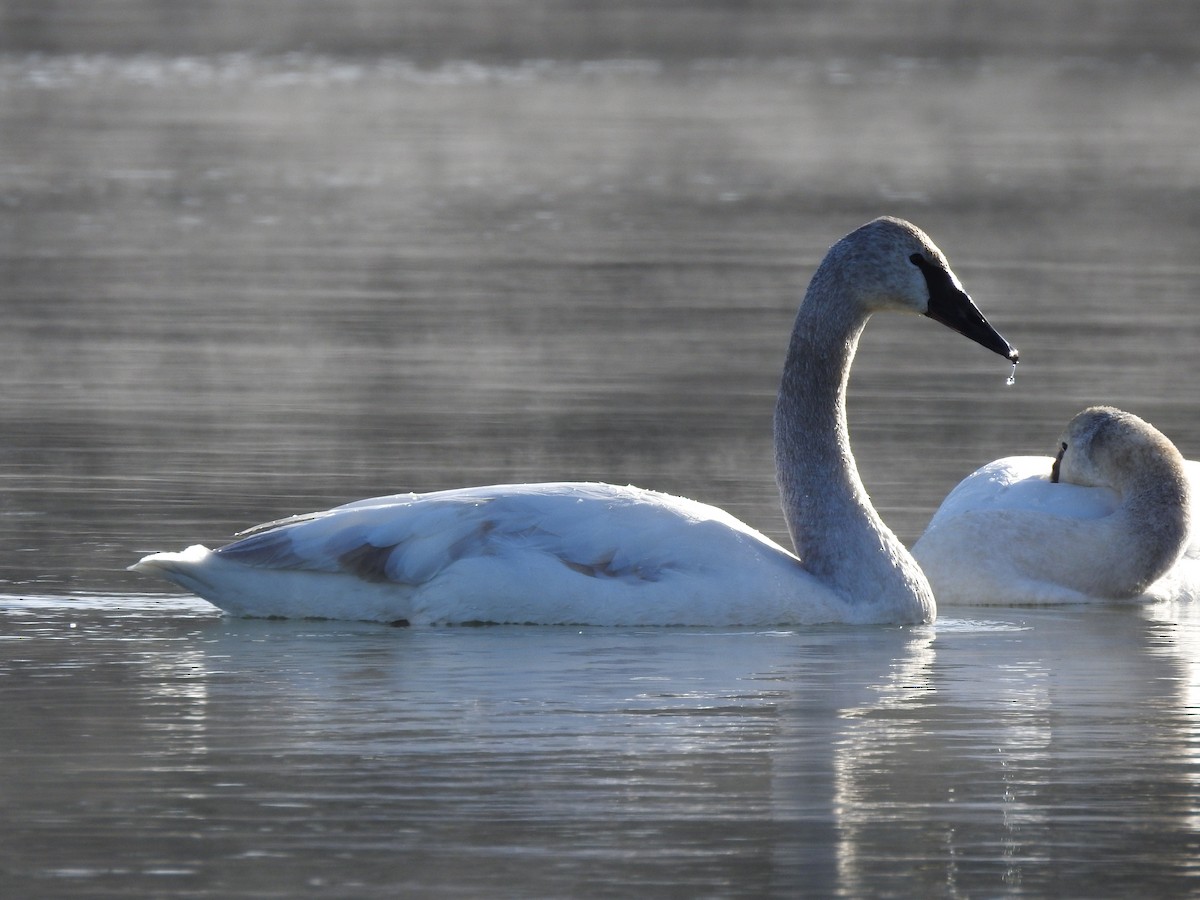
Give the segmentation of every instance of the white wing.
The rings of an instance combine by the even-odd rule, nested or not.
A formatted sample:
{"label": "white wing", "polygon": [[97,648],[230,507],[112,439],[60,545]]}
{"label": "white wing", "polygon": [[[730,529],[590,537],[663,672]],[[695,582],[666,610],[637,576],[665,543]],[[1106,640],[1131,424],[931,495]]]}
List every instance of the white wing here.
{"label": "white wing", "polygon": [[167,577],[234,614],[361,618],[429,623],[486,621],[589,624],[778,624],[853,620],[845,601],[808,574],[791,553],[718,508],[638,488],[596,484],[560,483],[498,486],[375,498],[262,526],[215,552],[200,548],[148,557],[137,568]]}

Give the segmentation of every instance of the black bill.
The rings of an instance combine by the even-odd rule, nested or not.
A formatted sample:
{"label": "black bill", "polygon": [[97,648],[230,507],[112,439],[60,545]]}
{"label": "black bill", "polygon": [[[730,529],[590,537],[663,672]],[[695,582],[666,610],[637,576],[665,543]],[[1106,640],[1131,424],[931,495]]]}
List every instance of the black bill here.
{"label": "black bill", "polygon": [[924,274],[929,291],[927,316],[1015,363],[1019,360],[1018,351],[998,332],[994,329],[968,295],[957,286],[948,272],[942,267],[931,262],[919,254],[914,254],[911,259]]}

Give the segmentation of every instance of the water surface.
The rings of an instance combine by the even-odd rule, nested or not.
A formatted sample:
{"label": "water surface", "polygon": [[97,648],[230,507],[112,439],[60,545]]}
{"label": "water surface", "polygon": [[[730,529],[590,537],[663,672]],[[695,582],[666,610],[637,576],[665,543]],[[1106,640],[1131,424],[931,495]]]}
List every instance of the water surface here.
{"label": "water surface", "polygon": [[1187,386],[1198,379],[1191,300],[1200,290],[1190,198],[1200,185],[1197,73],[1174,66],[879,61],[692,63],[686,70],[626,62],[417,67],[398,59],[352,60],[297,54],[281,57],[10,57],[3,63],[0,177],[7,374],[0,467],[4,582],[68,590],[146,590],[124,567],[144,551],[215,541],[254,523],[376,494],[524,480],[595,479],[667,490],[724,506],[775,538],[785,539],[771,468],[770,415],[790,322],[810,272],[833,239],[878,213],[906,215],[935,236],[980,306],[1023,354],[1016,387],[1006,388],[1004,362],[928,321],[884,316],[868,328],[850,386],[851,431],[864,479],[883,514],[905,541],[915,539],[946,490],[977,465],[1001,455],[1050,452],[1064,423],[1088,402],[1117,403],[1153,421],[1192,456],[1200,435]]}
{"label": "water surface", "polygon": [[832,240],[882,212],[912,218],[939,242],[977,303],[1023,354],[1015,387],[1003,361],[928,321],[880,317],[866,331],[850,386],[850,426],[863,477],[885,519],[911,543],[952,484],[998,455],[1049,453],[1070,416],[1089,403],[1116,403],[1156,423],[1192,459],[1200,455],[1196,323],[1200,108],[1193,4],[952,4],[677,4],[668,9],[564,4],[212,3],[178,16],[137,0],[0,8],[0,357],[0,589],[0,879],[15,896],[494,896],[499,884],[522,896],[1170,895],[1194,892],[1197,851],[1196,622],[1190,608],[945,611],[933,628],[711,633],[703,630],[401,629],[341,623],[231,621],[124,569],[144,552],[222,540],[250,524],[377,494],[524,480],[595,479],[672,491],[725,507],[778,540],[786,540],[771,471],[770,416],[789,326],[808,276]]}
{"label": "water surface", "polygon": [[196,601],[127,597],[3,599],[0,675],[5,686],[3,870],[13,896],[493,896],[498,884],[510,896],[999,896],[1169,896],[1194,890],[1198,847],[1197,660],[1200,625],[1192,611],[1120,609],[949,611],[935,627],[746,631],[535,628],[397,629],[374,625],[226,620]]}

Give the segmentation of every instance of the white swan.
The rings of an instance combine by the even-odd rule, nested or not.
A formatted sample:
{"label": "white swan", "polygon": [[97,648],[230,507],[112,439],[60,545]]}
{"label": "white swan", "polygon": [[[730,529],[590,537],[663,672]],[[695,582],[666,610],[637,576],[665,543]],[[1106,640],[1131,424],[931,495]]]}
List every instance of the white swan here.
{"label": "white swan", "polygon": [[934,596],[913,558],[879,519],[860,481],[849,444],[844,401],[850,367],[863,326],[874,311],[889,310],[925,314],[1015,362],[1018,354],[988,323],[954,277],[941,251],[915,225],[883,217],[862,226],[835,244],[816,270],[795,321],[775,413],[776,463],[784,510],[799,558],[719,508],[632,487],[575,483],[498,486],[374,498],[261,526],[214,552],[200,546],[147,556],[130,568],[164,577],[235,615],[339,618],[428,624],[473,622],[622,625],[743,625],[933,621]]}
{"label": "white swan", "polygon": [[1002,605],[1075,603],[1100,600],[1182,600],[1200,596],[1200,546],[1193,532],[1192,499],[1200,489],[1200,463],[1187,461],[1162,433],[1135,415],[1108,407],[1093,407],[1076,414],[1063,433],[1058,457],[1015,457],[997,460],[972,473],[949,494],[912,550],[942,604]]}

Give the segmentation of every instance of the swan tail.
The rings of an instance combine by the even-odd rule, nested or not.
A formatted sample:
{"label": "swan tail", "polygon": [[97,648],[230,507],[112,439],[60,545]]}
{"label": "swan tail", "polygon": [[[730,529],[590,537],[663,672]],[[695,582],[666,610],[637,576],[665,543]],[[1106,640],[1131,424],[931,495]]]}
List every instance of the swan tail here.
{"label": "swan tail", "polygon": [[315,571],[255,568],[230,559],[201,545],[194,545],[182,551],[151,554],[128,568],[133,571],[162,578],[198,596],[231,615],[245,617],[317,618],[406,623],[412,620],[412,592],[403,585],[367,582],[347,575]]}
{"label": "swan tail", "polygon": [[205,575],[204,564],[213,552],[202,545],[194,545],[180,552],[165,552],[148,555],[127,568],[128,570],[161,578],[200,596],[206,598],[216,587]]}

